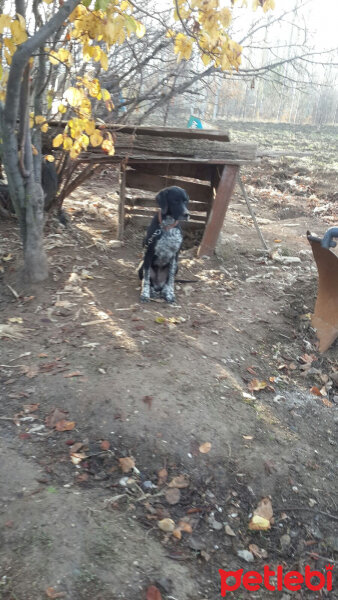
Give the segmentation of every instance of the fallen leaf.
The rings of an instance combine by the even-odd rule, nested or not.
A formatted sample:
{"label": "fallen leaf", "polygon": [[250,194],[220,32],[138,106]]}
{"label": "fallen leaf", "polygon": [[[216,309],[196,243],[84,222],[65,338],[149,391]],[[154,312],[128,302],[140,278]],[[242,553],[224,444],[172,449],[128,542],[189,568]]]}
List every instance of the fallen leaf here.
{"label": "fallen leaf", "polygon": [[75,426],[75,422],[63,420],[61,420],[57,422],[55,426],[55,429],[60,432],[73,430]]}
{"label": "fallen leaf", "polygon": [[102,440],[104,441],[101,441],[100,448],[105,451],[109,450],[110,446],[110,442],[106,440]]}
{"label": "fallen leaf", "polygon": [[181,493],[180,495],[180,490],[177,488],[168,488],[170,489],[166,490],[165,497],[166,501],[170,504],[173,505],[178,503],[180,499]]}
{"label": "fallen leaf", "polygon": [[249,530],[265,530],[270,529],[271,525],[271,521],[273,517],[273,511],[271,502],[270,498],[266,497],[259,502],[257,507],[254,511],[254,514],[249,524]]}
{"label": "fallen leaf", "polygon": [[332,402],[327,399],[329,398],[323,397],[321,398],[322,402],[326,407],[330,407],[330,409],[333,405],[333,403]]}
{"label": "fallen leaf", "polygon": [[248,388],[251,391],[259,391],[266,388],[268,384],[267,383],[266,381],[262,381],[257,379],[254,379],[249,383]]}
{"label": "fallen leaf", "polygon": [[158,520],[158,525],[161,530],[165,532],[173,532],[175,529],[175,523],[172,519],[168,518],[165,518],[159,521]]}
{"label": "fallen leaf", "polygon": [[242,435],[243,439],[248,440],[253,440],[253,436],[247,435],[243,435],[243,437]]}
{"label": "fallen leaf", "polygon": [[199,446],[199,451],[204,454],[205,453],[209,453],[209,452],[211,449],[211,443],[209,442],[205,442]]}
{"label": "fallen leaf", "polygon": [[36,377],[38,374],[38,367],[34,366],[30,367],[23,365],[20,370],[22,374],[26,375],[26,377],[31,378]]}
{"label": "fallen leaf", "polygon": [[260,548],[255,544],[250,544],[249,547],[249,549],[255,557],[260,559],[265,558],[267,558],[268,555],[265,549],[261,548]]}
{"label": "fallen leaf", "polygon": [[236,537],[236,534],[235,533],[230,526],[226,524],[225,527],[225,533],[230,536],[232,537]]}
{"label": "fallen leaf", "polygon": [[160,591],[156,586],[152,585],[153,586],[148,587],[146,593],[146,600],[162,600],[162,597]]}
{"label": "fallen leaf", "polygon": [[147,395],[142,398],[142,399],[144,403],[148,406],[148,409],[151,409],[152,404],[153,400],[153,397],[148,395]]}
{"label": "fallen leaf", "polygon": [[270,526],[270,521],[264,518],[257,515],[254,515],[250,521],[248,526],[250,530],[254,531],[258,531],[262,530],[262,531],[270,529],[271,525]]}
{"label": "fallen leaf", "polygon": [[190,483],[188,478],[184,475],[183,474],[178,476],[174,477],[168,485],[168,487],[173,488],[178,488],[182,489],[188,487]]}
{"label": "fallen leaf", "polygon": [[75,372],[72,372],[68,374],[64,375],[64,378],[81,377],[85,376],[80,372],[78,371],[73,371]]}
{"label": "fallen leaf", "polygon": [[8,322],[12,323],[16,323],[21,324],[23,323],[23,319],[20,317],[10,317],[12,318],[8,318]]}
{"label": "fallen leaf", "polygon": [[173,534],[174,537],[179,540],[182,538],[182,534],[180,529],[179,528],[175,528],[177,529],[174,529]]}
{"label": "fallen leaf", "polygon": [[159,470],[157,474],[158,478],[158,485],[162,485],[167,481],[168,475],[167,469],[163,468]]}
{"label": "fallen leaf", "polygon": [[66,593],[64,592],[57,592],[53,587],[49,587],[46,589],[46,593],[47,597],[53,599],[62,598],[66,596]]}
{"label": "fallen leaf", "polygon": [[36,404],[29,404],[23,405],[23,409],[25,413],[29,413],[34,412],[39,409],[40,404],[38,403],[34,403]]}
{"label": "fallen leaf", "polygon": [[315,395],[320,397],[321,395],[321,393],[318,387],[317,386],[313,386],[310,390],[311,393]]}
{"label": "fallen leaf", "polygon": [[124,458],[119,458],[119,462],[121,469],[123,473],[127,473],[132,470],[135,466],[135,461],[133,457],[122,457]]}
{"label": "fallen leaf", "polygon": [[249,366],[249,367],[246,368],[246,369],[250,374],[255,375],[256,375],[256,373],[254,369],[254,368]]}
{"label": "fallen leaf", "polygon": [[82,473],[81,472],[78,476],[77,474],[76,481],[78,483],[82,483],[88,481],[89,477],[88,473],[84,473],[86,472]]}
{"label": "fallen leaf", "polygon": [[76,465],[80,464],[83,460],[87,458],[86,454],[84,453],[71,453],[70,457],[73,464]]}
{"label": "fallen leaf", "polygon": [[182,520],[180,520],[178,526],[179,529],[184,532],[187,533],[191,534],[192,532],[192,528],[191,524],[186,521]]}
{"label": "fallen leaf", "polygon": [[57,408],[53,408],[49,414],[45,419],[45,423],[47,427],[54,428],[57,422],[63,420],[64,420],[67,415],[67,412]]}

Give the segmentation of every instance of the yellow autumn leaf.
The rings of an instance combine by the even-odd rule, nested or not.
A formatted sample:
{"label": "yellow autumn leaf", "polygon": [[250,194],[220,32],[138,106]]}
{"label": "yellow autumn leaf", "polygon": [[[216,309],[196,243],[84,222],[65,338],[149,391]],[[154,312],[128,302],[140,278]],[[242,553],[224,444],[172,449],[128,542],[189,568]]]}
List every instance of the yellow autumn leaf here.
{"label": "yellow autumn leaf", "polygon": [[71,106],[76,107],[80,106],[83,100],[83,92],[82,92],[78,89],[74,87],[69,87],[66,91],[64,95],[66,99]]}
{"label": "yellow autumn leaf", "polygon": [[63,146],[64,150],[68,151],[71,150],[72,146],[73,146],[73,142],[71,138],[69,137],[65,137],[63,140]]}
{"label": "yellow autumn leaf", "polygon": [[48,131],[49,127],[48,123],[44,123],[41,127],[41,131],[44,133],[46,133]]}
{"label": "yellow autumn leaf", "polygon": [[63,142],[63,134],[59,134],[54,138],[52,143],[53,147],[59,147]]}
{"label": "yellow autumn leaf", "polygon": [[67,112],[67,107],[63,104],[59,104],[58,109],[58,113],[59,111],[62,115],[63,114]]}
{"label": "yellow autumn leaf", "polygon": [[95,121],[86,120],[84,125],[84,129],[87,134],[88,135],[90,136],[94,134],[96,128],[95,125]]}
{"label": "yellow autumn leaf", "polygon": [[108,69],[108,57],[106,53],[102,51],[101,50],[100,61],[101,65],[104,70],[107,71]]}
{"label": "yellow autumn leaf", "polygon": [[103,88],[101,90],[102,93],[102,97],[104,101],[106,101],[111,99],[111,95],[107,89]]}
{"label": "yellow autumn leaf", "polygon": [[21,44],[26,41],[28,37],[24,26],[23,28],[19,21],[16,20],[11,22],[10,28],[12,35],[14,43],[17,45]]}
{"label": "yellow autumn leaf", "polygon": [[2,34],[5,28],[10,28],[10,27],[12,20],[10,16],[6,14],[1,14],[0,17],[0,34]]}
{"label": "yellow autumn leaf", "polygon": [[95,147],[101,145],[103,138],[101,134],[97,129],[90,137],[90,141],[91,145]]}
{"label": "yellow autumn leaf", "polygon": [[45,122],[46,121],[45,117],[41,115],[37,115],[36,117],[35,115],[35,123],[37,124],[41,124]]}
{"label": "yellow autumn leaf", "polygon": [[267,530],[271,528],[271,525],[269,520],[263,517],[257,516],[259,515],[254,515],[250,521],[248,527],[250,530],[255,531],[261,531]]}
{"label": "yellow autumn leaf", "polygon": [[52,155],[45,155],[44,159],[45,157],[45,161],[46,160],[49,162],[53,162],[55,161],[55,157]]}
{"label": "yellow autumn leaf", "polygon": [[106,152],[108,155],[113,156],[115,153],[115,151],[113,143],[109,140],[104,140],[101,146],[102,150]]}
{"label": "yellow autumn leaf", "polygon": [[190,58],[192,51],[193,39],[188,37],[181,33],[176,35],[174,49],[175,54],[177,54],[177,59],[179,63],[182,58],[187,60]]}
{"label": "yellow autumn leaf", "polygon": [[142,38],[145,34],[146,29],[144,25],[142,23],[138,22],[136,28],[136,32],[135,30],[136,35],[138,38]]}

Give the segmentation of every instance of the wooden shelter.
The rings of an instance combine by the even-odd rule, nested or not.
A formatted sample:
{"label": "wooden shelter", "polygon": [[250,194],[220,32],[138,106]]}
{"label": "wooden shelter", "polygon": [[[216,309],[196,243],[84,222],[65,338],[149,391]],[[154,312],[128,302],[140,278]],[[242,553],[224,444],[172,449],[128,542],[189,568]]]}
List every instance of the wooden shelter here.
{"label": "wooden shelter", "polygon": [[[227,134],[212,130],[200,130],[138,127],[128,133],[124,127],[118,134],[116,141],[116,154],[122,158],[120,184],[119,229],[119,239],[123,238],[125,218],[132,218],[149,225],[149,210],[156,206],[155,198],[138,194],[128,194],[128,190],[147,192],[157,192],[164,187],[176,185],[184,188],[190,196],[189,210],[191,217],[189,222],[183,225],[187,228],[203,227],[204,231],[198,254],[209,255],[213,253],[220,232],[236,181],[240,166],[256,161],[257,146],[231,143]],[[130,137],[122,152],[120,139],[121,135]]]}
{"label": "wooden shelter", "polygon": [[156,205],[155,196],[160,189],[174,185],[182,187],[186,190],[190,198],[189,211],[191,215],[190,221],[183,226],[187,228],[202,227],[204,231],[198,254],[209,255],[213,253],[226,213],[241,165],[251,164],[257,161],[257,145],[231,143],[227,133],[211,130],[181,129],[157,127],[143,127],[120,125],[109,125],[105,128],[113,134],[115,142],[115,156],[107,156],[98,148],[91,148],[79,157],[79,162],[95,166],[99,164],[120,163],[120,190],[118,236],[123,239],[125,222],[128,218],[143,223],[147,227]]}

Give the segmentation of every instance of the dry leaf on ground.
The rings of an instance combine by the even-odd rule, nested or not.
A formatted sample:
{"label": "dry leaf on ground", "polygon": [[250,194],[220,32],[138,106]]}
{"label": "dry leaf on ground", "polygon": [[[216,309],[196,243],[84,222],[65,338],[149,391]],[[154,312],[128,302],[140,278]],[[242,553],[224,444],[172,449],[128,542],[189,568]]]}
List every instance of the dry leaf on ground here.
{"label": "dry leaf on ground", "polygon": [[84,374],[78,371],[73,371],[75,372],[72,372],[68,374],[64,375],[64,378],[81,377],[85,376],[83,375]]}
{"label": "dry leaf on ground", "polygon": [[167,490],[166,489],[165,497],[166,501],[170,504],[173,505],[178,503],[180,499],[181,493],[180,495],[180,490],[177,488],[171,488]]}
{"label": "dry leaf on ground", "polygon": [[175,477],[174,477],[168,485],[169,488],[178,488],[182,489],[188,487],[190,482],[189,481],[188,477],[184,475],[180,475]]}
{"label": "dry leaf on ground", "polygon": [[266,381],[262,381],[257,379],[253,379],[248,385],[248,389],[251,391],[259,391],[266,388],[268,385]]}
{"label": "dry leaf on ground", "polygon": [[175,529],[175,523],[172,519],[168,518],[165,518],[159,521],[158,520],[158,525],[161,530],[165,532],[173,532]]}
{"label": "dry leaf on ground", "polygon": [[255,531],[266,530],[270,529],[271,525],[271,521],[273,517],[273,511],[271,502],[270,498],[266,497],[259,502],[258,507],[254,510],[254,514],[252,518],[249,523],[249,529]]}
{"label": "dry leaf on ground", "polygon": [[60,409],[56,408],[53,408],[47,417],[45,418],[45,422],[46,426],[50,428],[54,428],[58,422],[64,420],[68,413]]}
{"label": "dry leaf on ground", "polygon": [[255,544],[250,544],[249,547],[249,549],[255,557],[260,559],[265,558],[267,558],[268,555],[265,549],[261,548],[260,548]]}
{"label": "dry leaf on ground", "polygon": [[162,600],[162,597],[160,591],[157,587],[152,585],[153,586],[148,587],[146,593],[146,600]]}
{"label": "dry leaf on ground", "polygon": [[55,429],[60,432],[73,430],[75,426],[75,422],[65,420],[61,420],[57,422],[55,426]]}
{"label": "dry leaf on ground", "polygon": [[167,481],[168,475],[167,469],[163,468],[159,470],[157,474],[158,476],[158,485],[162,485]]}
{"label": "dry leaf on ground", "polygon": [[123,473],[127,473],[132,470],[135,466],[135,461],[133,457],[122,457],[124,458],[119,458],[119,461],[120,467]]}
{"label": "dry leaf on ground", "polygon": [[199,449],[200,453],[206,454],[207,453],[211,450],[211,443],[209,442],[205,442],[199,446]]}
{"label": "dry leaf on ground", "polygon": [[109,450],[110,446],[110,442],[106,440],[102,440],[100,446],[101,449],[105,451]]}

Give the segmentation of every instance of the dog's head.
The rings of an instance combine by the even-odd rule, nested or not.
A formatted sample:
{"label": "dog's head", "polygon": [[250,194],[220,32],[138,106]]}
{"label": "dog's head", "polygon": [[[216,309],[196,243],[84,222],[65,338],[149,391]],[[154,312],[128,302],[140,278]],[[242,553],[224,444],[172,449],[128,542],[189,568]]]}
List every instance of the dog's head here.
{"label": "dog's head", "polygon": [[187,206],[189,201],[189,197],[185,190],[176,186],[165,188],[158,193],[156,197],[156,200],[161,209],[162,219],[170,215],[175,221],[182,220],[186,220],[189,218],[189,214]]}

